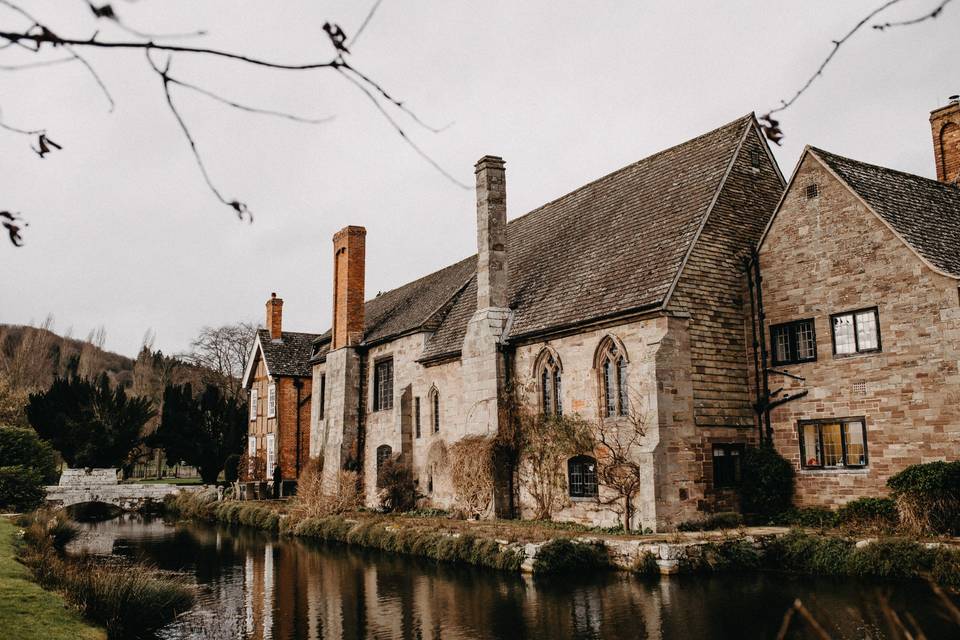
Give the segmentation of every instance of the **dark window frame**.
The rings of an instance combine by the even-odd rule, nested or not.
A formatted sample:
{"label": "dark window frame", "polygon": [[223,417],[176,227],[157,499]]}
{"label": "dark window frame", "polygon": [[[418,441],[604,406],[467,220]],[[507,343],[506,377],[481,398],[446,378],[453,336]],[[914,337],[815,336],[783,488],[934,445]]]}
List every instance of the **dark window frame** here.
{"label": "dark window frame", "polygon": [[805,195],[807,200],[818,198],[820,195],[820,187],[818,183],[814,182],[807,184],[805,188]]}
{"label": "dark window frame", "polygon": [[[770,338],[771,344],[770,357],[772,366],[779,366],[815,362],[818,356],[815,318],[804,318],[770,326]],[[799,358],[799,349],[798,328],[807,323],[811,326],[813,337],[813,356],[808,358]],[[791,357],[786,360],[778,360],[777,355],[777,333],[784,330],[788,331],[789,348]]]}
{"label": "dark window frame", "polygon": [[594,499],[599,497],[599,491],[596,474],[596,459],[587,455],[578,455],[567,460],[567,470],[568,496],[575,499]]}
{"label": "dark window frame", "polygon": [[[713,487],[716,489],[724,489],[735,488],[739,486],[742,480],[742,464],[745,447],[744,443],[713,443],[711,449],[711,459],[713,467]],[[736,458],[737,461],[732,470],[729,474],[724,473],[724,477],[720,478],[721,470],[717,463],[717,458],[732,459]],[[716,452],[721,450],[725,452],[723,455],[718,456]],[[727,476],[732,475],[732,478]]]}
{"label": "dark window frame", "polygon": [[430,393],[431,415],[433,433],[439,433],[440,429],[440,395],[438,389],[433,387]]}
{"label": "dark window frame", "polygon": [[[827,470],[851,468],[856,469],[864,469],[868,467],[870,462],[867,434],[867,425],[865,416],[853,416],[851,417],[816,419],[800,420],[797,424],[801,468],[807,470]],[[823,458],[824,445],[823,440],[822,425],[840,423],[841,449],[841,465],[825,465]],[[847,424],[860,422],[861,427],[864,464],[847,464],[847,430],[843,427]],[[805,442],[804,427],[808,425],[817,425],[818,449],[818,460],[821,464],[813,465],[809,464],[805,456]]]}
{"label": "dark window frame", "polygon": [[557,358],[545,348],[539,359],[539,394],[540,412],[545,415],[554,416],[562,416],[563,412],[562,389],[562,367],[558,358]]}
{"label": "dark window frame", "polygon": [[[861,354],[882,352],[882,335],[879,317],[879,311],[877,306],[872,306],[830,315],[830,329],[833,352],[834,357],[848,357]],[[836,318],[850,315],[853,319],[853,330],[855,351],[851,353],[838,353],[836,340],[835,321]],[[859,342],[859,334],[857,320],[857,315],[869,311],[873,311],[876,328],[877,340],[877,347],[870,349],[860,349]]]}
{"label": "dark window frame", "polygon": [[[394,369],[392,356],[378,359],[374,362],[373,391],[373,411],[392,410],[394,405],[393,393],[394,385]],[[383,373],[387,368],[389,371],[389,393],[385,393],[384,384]]]}
{"label": "dark window frame", "polygon": [[382,444],[376,448],[376,461],[377,483],[377,487],[381,486],[380,477],[383,464],[394,454],[391,446],[386,444]]}
{"label": "dark window frame", "polygon": [[325,408],[325,373],[320,375],[320,388],[319,411],[319,418],[322,419],[324,418]]}

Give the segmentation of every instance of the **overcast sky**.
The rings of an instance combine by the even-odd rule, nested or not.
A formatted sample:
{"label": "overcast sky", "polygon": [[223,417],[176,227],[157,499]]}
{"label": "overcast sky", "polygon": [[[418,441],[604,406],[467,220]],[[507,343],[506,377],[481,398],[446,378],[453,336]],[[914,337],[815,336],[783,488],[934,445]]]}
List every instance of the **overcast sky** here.
{"label": "overcast sky", "polygon": [[[331,325],[332,233],[350,223],[367,227],[367,294],[390,289],[475,252],[475,194],[450,182],[408,148],[362,94],[330,71],[271,72],[236,63],[175,55],[172,69],[178,76],[234,99],[312,117],[336,116],[331,123],[308,125],[237,112],[200,95],[173,90],[215,181],[226,196],[246,201],[257,217],[252,225],[242,223],[209,193],[141,52],[96,51],[88,54],[118,103],[114,112],[81,66],[69,65],[0,74],[0,104],[5,122],[25,128],[43,127],[64,149],[40,161],[20,136],[0,130],[0,208],[20,211],[30,222],[23,249],[0,243],[0,323],[31,323],[53,313],[56,329],[78,337],[103,324],[109,349],[133,356],[150,328],[164,352],[181,352],[202,326],[263,319],[263,305],[272,290],[284,298],[284,329],[321,332]],[[353,49],[352,63],[399,96],[428,124],[453,126],[436,135],[397,115],[416,143],[461,182],[472,184],[474,162],[484,154],[502,155],[507,163],[508,215],[512,219],[595,178],[752,111],[763,113],[802,85],[839,37],[882,0],[702,1],[651,0],[634,2],[385,0]],[[960,5],[949,4],[937,20],[884,32],[864,28],[843,47],[823,77],[781,118],[787,138],[774,153],[788,176],[805,144],[926,176],[935,176],[928,113],[960,90]],[[374,1],[143,0],[113,3],[131,26],[158,33],[206,28],[207,38],[189,41],[285,62],[325,61],[332,51],[321,26],[327,19],[354,33]],[[87,37],[95,27],[82,0],[21,0],[61,36]],[[932,9],[940,0],[903,0],[884,20],[912,18]],[[0,63],[34,59],[28,54],[4,49]],[[125,33],[101,24],[101,39],[129,39]],[[10,13],[0,13],[0,27],[20,25]]]}

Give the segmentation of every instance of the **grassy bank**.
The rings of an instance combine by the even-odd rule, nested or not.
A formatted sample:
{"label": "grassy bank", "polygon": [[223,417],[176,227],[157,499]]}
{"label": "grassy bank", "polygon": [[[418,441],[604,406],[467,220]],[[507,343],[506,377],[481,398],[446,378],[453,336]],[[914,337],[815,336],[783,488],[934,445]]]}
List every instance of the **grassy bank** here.
{"label": "grassy bank", "polygon": [[[534,573],[570,572],[614,566],[613,557],[620,553],[619,566],[647,575],[657,573],[656,548],[664,543],[678,549],[681,570],[691,572],[749,571],[782,571],[806,575],[867,577],[886,579],[930,578],[949,587],[960,588],[960,548],[933,545],[906,538],[887,537],[860,543],[842,535],[783,529],[755,536],[716,532],[683,533],[637,536],[595,531],[573,525],[516,521],[466,521],[449,519],[433,513],[424,516],[372,514],[368,512],[297,519],[287,514],[283,503],[226,501],[219,503],[202,494],[181,494],[165,504],[172,513],[188,518],[252,527],[310,539],[348,544],[445,561],[459,562],[509,571],[518,571],[526,558],[524,547],[528,542],[540,546],[531,566]],[[634,558],[625,564],[623,560],[623,548],[633,549]]]}
{"label": "grassy bank", "polygon": [[16,538],[20,529],[7,519],[0,518],[0,628],[5,637],[15,637],[25,640],[101,640],[107,637],[105,631],[84,621],[76,610],[69,609],[65,601],[60,595],[47,591],[31,580],[28,569],[16,561]]}
{"label": "grassy bank", "polygon": [[163,626],[191,607],[194,599],[193,589],[177,578],[158,576],[155,568],[141,564],[105,564],[92,556],[75,557],[66,553],[64,546],[78,534],[77,528],[63,516],[40,511],[20,518],[23,533],[16,550],[17,558],[32,574],[33,578],[41,587],[58,592],[86,618],[105,627],[108,639],[137,637]]}

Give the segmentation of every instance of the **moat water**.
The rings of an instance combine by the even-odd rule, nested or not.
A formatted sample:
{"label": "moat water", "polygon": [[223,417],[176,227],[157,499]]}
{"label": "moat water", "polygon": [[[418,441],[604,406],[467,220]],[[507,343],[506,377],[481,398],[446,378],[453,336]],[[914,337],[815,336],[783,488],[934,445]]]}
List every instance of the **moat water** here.
{"label": "moat water", "polygon": [[[916,618],[929,639],[960,637],[960,631],[945,619],[934,595],[920,582],[887,584],[789,577],[778,573],[675,576],[650,582],[617,572],[538,579],[333,545],[315,544],[254,531],[126,516],[107,522],[83,525],[84,534],[74,547],[120,560],[142,560],[162,571],[179,573],[199,586],[196,606],[157,634],[163,639],[321,639],[332,640],[362,638],[428,640],[453,639],[626,639],[653,638],[673,640],[775,638],[788,608],[799,597],[834,639],[892,638],[877,596],[884,593],[902,618]],[[808,627],[795,621],[787,638],[817,638]]]}

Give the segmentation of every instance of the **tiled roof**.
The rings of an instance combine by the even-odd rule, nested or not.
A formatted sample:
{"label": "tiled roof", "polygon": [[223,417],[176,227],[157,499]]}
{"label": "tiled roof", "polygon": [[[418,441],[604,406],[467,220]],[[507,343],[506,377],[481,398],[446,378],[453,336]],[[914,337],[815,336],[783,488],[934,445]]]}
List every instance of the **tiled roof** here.
{"label": "tiled roof", "polygon": [[318,338],[318,334],[282,331],[280,341],[272,341],[268,330],[260,329],[257,333],[267,368],[272,376],[294,376],[309,377],[312,372],[310,362],[314,341]]}
{"label": "tiled roof", "polygon": [[[659,306],[664,300],[701,225],[738,146],[754,119],[751,114],[689,141],[646,158],[595,181],[508,223],[509,306],[516,312],[510,337],[533,334],[618,314]],[[428,343],[422,359],[438,358],[459,351],[468,320],[477,308],[474,278]]]}
{"label": "tiled roof", "polygon": [[930,179],[849,159],[811,146],[810,151],[822,160],[908,243],[914,250],[935,267],[954,276],[960,277],[960,187]]}

